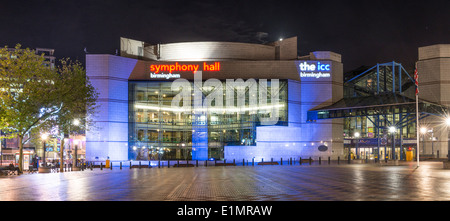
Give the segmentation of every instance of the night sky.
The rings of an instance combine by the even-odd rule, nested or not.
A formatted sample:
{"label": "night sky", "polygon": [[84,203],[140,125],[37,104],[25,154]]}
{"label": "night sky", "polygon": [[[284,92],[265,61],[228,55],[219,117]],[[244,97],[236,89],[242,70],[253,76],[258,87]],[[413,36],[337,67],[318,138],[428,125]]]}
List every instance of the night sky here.
{"label": "night sky", "polygon": [[298,55],[306,55],[312,51],[326,50],[341,54],[344,65],[344,71],[349,71],[364,65],[371,66],[381,63],[395,61],[401,63],[411,71],[418,56],[418,47],[436,44],[450,44],[450,0],[408,1],[305,1],[301,0],[293,1],[174,1],[167,0],[127,1],[112,0],[94,1],[11,1],[1,0],[0,5],[0,45],[12,47],[18,43],[30,48],[54,48],[57,58],[69,57],[84,62],[84,47],[91,53],[101,53],[114,54],[119,47],[121,36],[154,44],[190,41],[231,41],[255,43],[263,43],[298,35]]}

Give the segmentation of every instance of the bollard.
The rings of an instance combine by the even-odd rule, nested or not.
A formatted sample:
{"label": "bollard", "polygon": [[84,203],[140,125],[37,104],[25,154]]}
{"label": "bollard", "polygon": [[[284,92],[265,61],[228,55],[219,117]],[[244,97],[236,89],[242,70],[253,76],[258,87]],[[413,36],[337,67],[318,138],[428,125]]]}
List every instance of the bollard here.
{"label": "bollard", "polygon": [[283,159],[281,157],[280,161],[280,165],[283,165]]}
{"label": "bollard", "polygon": [[161,164],[160,158],[158,161],[158,168],[160,168]]}
{"label": "bollard", "polygon": [[196,167],[198,167],[198,160],[196,160]]}
{"label": "bollard", "polygon": [[141,161],[139,161],[139,169],[141,169]]}
{"label": "bollard", "polygon": [[252,166],[254,166],[254,158],[252,158]]}
{"label": "bollard", "polygon": [[348,164],[352,163],[351,162],[351,156],[349,154],[348,159]]}
{"label": "bollard", "polygon": [[309,157],[309,165],[311,165],[311,161],[312,161],[311,157]]}
{"label": "bollard", "polygon": [[168,160],[168,168],[170,168],[170,160]]}
{"label": "bollard", "polygon": [[366,155],[365,163],[368,163],[368,157]]}
{"label": "bollard", "polygon": [[93,165],[92,161],[90,165],[91,171],[93,170]]}
{"label": "bollard", "polygon": [[338,155],[338,161],[337,162],[339,166],[340,163],[340,157]]}
{"label": "bollard", "polygon": [[113,166],[111,161],[110,164],[110,170],[112,170]]}
{"label": "bollard", "polygon": [[273,158],[271,158],[271,163],[273,163]]}
{"label": "bollard", "polygon": [[295,166],[296,161],[295,163],[295,158],[293,158],[293,163]]}
{"label": "bollard", "polygon": [[205,160],[205,167],[209,166],[208,165],[207,161],[208,162],[209,161]]}
{"label": "bollard", "polygon": [[177,160],[177,167],[179,167],[179,160]]}
{"label": "bollard", "polygon": [[151,168],[151,161],[149,160],[148,168]]}
{"label": "bollard", "polygon": [[321,165],[321,157],[319,157],[319,165]]}
{"label": "bollard", "polygon": [[302,165],[302,158],[300,156],[299,161],[299,165]]}
{"label": "bollard", "polygon": [[292,163],[292,157],[290,157],[290,165],[294,165]]}
{"label": "bollard", "polygon": [[245,166],[245,159],[243,159],[243,166]]}
{"label": "bollard", "polygon": [[226,159],[224,159],[224,165],[222,166],[226,166]]}
{"label": "bollard", "polygon": [[120,170],[122,170],[122,162],[120,162]]}
{"label": "bollard", "polygon": [[233,166],[235,163],[235,159],[233,159]]}
{"label": "bollard", "polygon": [[329,156],[328,159],[328,165],[330,165],[331,161],[329,160],[331,160]]}
{"label": "bollard", "polygon": [[100,166],[101,170],[103,170],[103,166],[102,161]]}

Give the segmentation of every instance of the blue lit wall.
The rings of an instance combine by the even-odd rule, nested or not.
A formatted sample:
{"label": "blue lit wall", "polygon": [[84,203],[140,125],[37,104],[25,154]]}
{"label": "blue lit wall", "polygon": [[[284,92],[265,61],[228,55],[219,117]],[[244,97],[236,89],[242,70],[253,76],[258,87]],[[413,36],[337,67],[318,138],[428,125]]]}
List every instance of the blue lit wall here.
{"label": "blue lit wall", "polygon": [[199,114],[195,115],[194,120],[192,126],[193,131],[192,136],[192,160],[207,160],[208,158],[208,129],[207,125],[206,114]]}
{"label": "blue lit wall", "polygon": [[135,67],[137,60],[123,57],[108,55],[88,55],[86,57],[86,69],[87,75],[92,83],[99,93],[98,103],[100,106],[96,115],[92,117],[94,125],[86,131],[86,160],[105,160],[109,157],[112,160],[128,160],[128,79],[132,70]]}

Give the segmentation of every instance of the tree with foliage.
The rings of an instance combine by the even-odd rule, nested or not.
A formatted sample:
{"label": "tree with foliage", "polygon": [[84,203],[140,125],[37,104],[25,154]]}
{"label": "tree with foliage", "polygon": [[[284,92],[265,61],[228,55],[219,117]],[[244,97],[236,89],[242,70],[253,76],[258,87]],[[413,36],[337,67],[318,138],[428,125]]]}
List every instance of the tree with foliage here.
{"label": "tree with foliage", "polygon": [[[56,131],[61,143],[60,145],[61,171],[63,166],[64,138],[72,130],[85,130],[87,126],[92,126],[89,116],[95,113],[97,106],[96,102],[98,94],[90,82],[82,65],[78,62],[73,62],[68,59],[62,59],[56,69],[52,69],[43,56],[36,55],[34,51],[27,49],[22,49],[18,44],[15,49],[9,50],[5,47],[0,50],[0,130],[7,134],[6,138],[19,137],[19,171],[23,172],[23,145],[32,137],[39,137],[39,133],[45,132]],[[72,124],[74,119],[78,119],[81,123],[77,126]]]}
{"label": "tree with foliage", "polygon": [[[58,88],[59,94],[60,110],[56,114],[48,123],[49,125],[57,127],[58,134],[55,136],[58,136],[60,140],[60,171],[63,171],[63,158],[65,139],[66,135],[70,136],[73,131],[85,131],[94,126],[90,117],[96,113],[98,94],[86,75],[85,70],[79,62],[73,62],[68,59],[62,59],[58,68],[59,77],[55,83],[60,87]],[[74,124],[74,120],[78,120],[79,124]]]}
{"label": "tree with foliage", "polygon": [[17,137],[19,141],[19,173],[23,173],[23,145],[30,139],[29,133],[34,129],[39,127],[61,110],[61,105],[58,101],[59,95],[58,85],[55,84],[55,79],[58,79],[58,73],[50,67],[43,55],[36,55],[34,50],[24,49],[18,44],[15,48],[11,50],[6,47],[0,49],[0,128],[7,136],[3,138],[10,138]]}

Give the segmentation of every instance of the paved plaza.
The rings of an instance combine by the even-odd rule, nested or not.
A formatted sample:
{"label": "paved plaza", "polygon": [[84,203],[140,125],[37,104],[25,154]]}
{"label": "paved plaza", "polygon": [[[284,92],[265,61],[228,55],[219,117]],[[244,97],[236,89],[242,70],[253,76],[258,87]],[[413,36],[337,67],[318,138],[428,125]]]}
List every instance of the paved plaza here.
{"label": "paved plaza", "polygon": [[0,201],[7,201],[112,201],[324,201],[450,201],[450,170],[444,170],[441,162],[421,162],[420,168],[416,168],[416,162],[409,162],[398,165],[363,164],[319,165],[297,165],[233,166],[173,168],[160,168],[156,167],[141,169],[124,167],[121,171],[117,166],[113,170],[97,168],[93,170],[59,173],[37,174],[26,174],[18,176],[7,176],[0,177]]}

